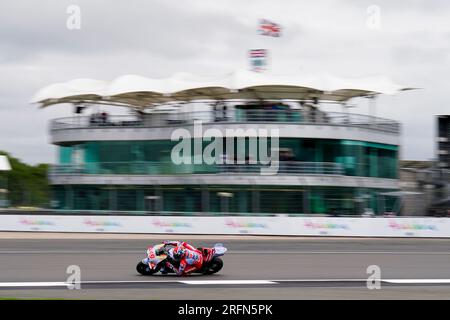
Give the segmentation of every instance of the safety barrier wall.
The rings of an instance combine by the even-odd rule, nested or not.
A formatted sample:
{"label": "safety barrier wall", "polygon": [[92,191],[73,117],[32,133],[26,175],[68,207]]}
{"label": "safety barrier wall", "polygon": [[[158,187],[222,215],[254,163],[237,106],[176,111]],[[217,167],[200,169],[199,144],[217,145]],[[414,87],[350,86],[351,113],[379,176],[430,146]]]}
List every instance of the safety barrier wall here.
{"label": "safety barrier wall", "polygon": [[223,217],[137,216],[72,216],[50,215],[0,215],[0,231],[71,232],[104,233],[133,233],[166,234],[176,233],[180,234],[261,235],[315,236],[372,237],[450,237],[450,218],[350,218],[328,217],[288,217],[284,216],[266,217]]}

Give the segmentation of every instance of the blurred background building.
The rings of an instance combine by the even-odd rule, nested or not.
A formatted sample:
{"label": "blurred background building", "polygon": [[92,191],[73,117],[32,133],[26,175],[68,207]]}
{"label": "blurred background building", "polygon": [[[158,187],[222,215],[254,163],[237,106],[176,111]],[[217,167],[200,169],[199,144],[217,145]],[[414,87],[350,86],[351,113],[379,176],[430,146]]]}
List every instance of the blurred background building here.
{"label": "blurred background building", "polygon": [[450,116],[446,115],[440,115],[436,117],[436,159],[432,161],[400,161],[400,172],[401,188],[403,192],[403,198],[401,212],[407,215],[416,215],[420,216],[425,214],[437,216],[450,216]]}
{"label": "blurred background building", "polygon": [[437,152],[438,168],[450,170],[450,115],[438,115],[437,118]]}
{"label": "blurred background building", "polygon": [[400,162],[400,185],[403,193],[402,198],[402,206],[400,211],[402,215],[415,216],[423,216],[431,205],[436,201],[435,186],[433,179],[435,165],[435,161],[414,161],[404,160]]}
{"label": "blurred background building", "polygon": [[436,117],[437,137],[437,156],[436,154],[437,162],[436,169],[434,172],[433,181],[436,187],[436,201],[429,207],[428,213],[432,215],[445,216],[450,216],[450,115],[439,115]]}
{"label": "blurred background building", "polygon": [[[369,105],[374,108],[374,97],[382,91],[364,90],[364,83],[358,84],[358,89],[323,90],[294,81],[291,85],[285,79],[278,85],[261,85],[252,80],[238,88],[231,89],[222,84],[212,84],[192,86],[186,89],[163,94],[149,88],[149,82],[134,82],[135,89],[131,88],[129,78],[125,89],[117,90],[120,80],[108,85],[117,91],[106,94],[86,90],[90,84],[82,83],[82,90],[60,93],[54,86],[43,89],[34,100],[42,106],[71,102],[74,106],[74,116],[52,120],[50,127],[51,141],[58,147],[58,161],[50,170],[54,209],[80,211],[121,212],[167,214],[295,214],[351,215],[397,213],[401,210],[399,179],[399,146],[400,124],[394,120],[349,113],[346,104],[352,98],[368,98]],[[278,128],[280,137],[278,148],[271,151],[279,153],[279,172],[275,175],[261,175],[262,164],[251,164],[250,159],[258,159],[260,155],[249,147],[247,139],[243,148],[234,143],[233,150],[225,149],[220,157],[228,159],[238,155],[247,160],[242,164],[175,164],[171,158],[171,151],[178,142],[170,139],[175,129],[183,128],[192,134],[191,145],[203,137],[195,135],[193,122],[201,119],[204,129],[217,129],[223,132],[228,128],[243,129]],[[113,114],[118,106],[129,111],[126,115]],[[343,111],[325,111],[324,105],[330,105]],[[225,136],[222,141],[236,140],[236,135]],[[200,141],[202,153],[209,142]]]}

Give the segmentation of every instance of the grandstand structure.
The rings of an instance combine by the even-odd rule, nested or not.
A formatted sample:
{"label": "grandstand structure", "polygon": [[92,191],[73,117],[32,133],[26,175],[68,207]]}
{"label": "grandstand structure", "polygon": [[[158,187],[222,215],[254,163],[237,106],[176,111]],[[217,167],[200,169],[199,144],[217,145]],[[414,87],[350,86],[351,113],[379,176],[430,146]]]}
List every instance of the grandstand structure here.
{"label": "grandstand structure", "polygon": [[[50,120],[50,140],[58,149],[57,163],[51,167],[50,178],[55,209],[76,211],[123,212],[135,214],[217,215],[222,214],[253,215],[266,214],[311,215],[359,215],[369,210],[378,215],[396,210],[396,196],[389,196],[399,190],[399,170],[400,122],[374,116],[375,100],[379,94],[394,94],[409,89],[383,77],[345,79],[327,75],[315,76],[298,75],[283,76],[245,71],[237,71],[220,77],[203,77],[182,73],[163,79],[154,79],[131,75],[122,76],[109,82],[89,79],[77,79],[47,86],[36,93],[31,102],[41,107],[72,103],[74,113],[68,117]],[[267,138],[271,154],[276,154],[276,173],[261,175],[261,169],[268,165],[258,161],[260,154],[249,146],[251,141],[261,142],[263,138],[253,133],[261,129],[278,131],[276,144]],[[179,142],[173,135],[178,128],[188,133],[192,146],[192,162],[177,163],[173,158],[173,150]],[[210,141],[220,139],[225,147],[220,154],[214,154],[216,162],[195,161],[195,157],[204,152]],[[366,97],[372,111],[367,115],[351,113],[347,107],[354,101]],[[209,141],[203,135],[207,130],[222,133]],[[238,138],[244,138],[244,144],[239,145]],[[202,131],[195,130],[200,123]]]}

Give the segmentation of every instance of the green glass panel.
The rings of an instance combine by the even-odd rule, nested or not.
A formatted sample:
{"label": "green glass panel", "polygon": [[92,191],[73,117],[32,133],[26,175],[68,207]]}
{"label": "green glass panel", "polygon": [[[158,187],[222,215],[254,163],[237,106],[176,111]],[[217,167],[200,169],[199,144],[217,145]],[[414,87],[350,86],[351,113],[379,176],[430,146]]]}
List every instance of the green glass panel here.
{"label": "green glass panel", "polygon": [[72,161],[72,148],[70,147],[64,147],[60,146],[59,148],[58,146],[59,154],[59,159],[58,163],[61,164],[70,164]]}

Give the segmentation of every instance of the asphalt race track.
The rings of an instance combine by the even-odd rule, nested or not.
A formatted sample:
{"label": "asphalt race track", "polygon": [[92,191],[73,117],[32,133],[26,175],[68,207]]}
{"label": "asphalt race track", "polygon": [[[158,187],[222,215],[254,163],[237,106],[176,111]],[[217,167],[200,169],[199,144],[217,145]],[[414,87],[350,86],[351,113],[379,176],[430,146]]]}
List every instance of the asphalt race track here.
{"label": "asphalt race track", "polygon": [[[136,263],[144,257],[147,245],[157,243],[167,238],[150,239],[0,239],[0,297],[90,299],[366,299],[450,299],[450,240],[436,239],[367,239],[311,238],[239,237],[232,239],[214,239],[210,237],[203,239],[186,237],[182,239],[199,246],[211,246],[216,242],[223,242],[229,251],[224,258],[224,267],[219,274],[210,276],[197,275],[180,278],[173,276],[140,276],[135,270]],[[81,290],[68,290],[66,281],[69,275],[66,271],[69,265],[78,265],[81,270]],[[378,265],[381,270],[381,289],[367,289],[367,267],[371,265]],[[181,237],[171,235],[171,240]]]}

